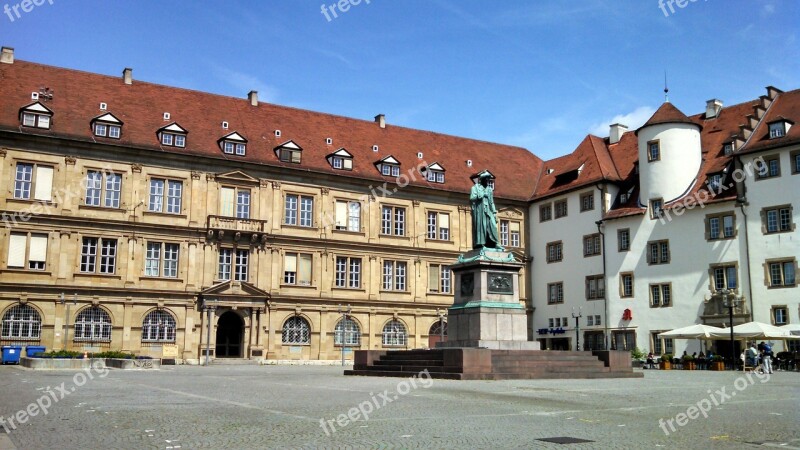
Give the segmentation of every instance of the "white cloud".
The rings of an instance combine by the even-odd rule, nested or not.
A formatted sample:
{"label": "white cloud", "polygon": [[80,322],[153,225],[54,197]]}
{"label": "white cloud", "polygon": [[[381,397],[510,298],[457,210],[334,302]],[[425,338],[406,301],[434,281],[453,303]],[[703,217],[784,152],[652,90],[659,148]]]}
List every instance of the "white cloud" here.
{"label": "white cloud", "polygon": [[628,130],[635,130],[645,123],[655,112],[654,108],[647,106],[640,106],[630,113],[626,114],[617,115],[610,119],[591,126],[589,132],[592,134],[603,137],[608,136],[609,132],[609,126],[612,124],[619,123],[628,126]]}

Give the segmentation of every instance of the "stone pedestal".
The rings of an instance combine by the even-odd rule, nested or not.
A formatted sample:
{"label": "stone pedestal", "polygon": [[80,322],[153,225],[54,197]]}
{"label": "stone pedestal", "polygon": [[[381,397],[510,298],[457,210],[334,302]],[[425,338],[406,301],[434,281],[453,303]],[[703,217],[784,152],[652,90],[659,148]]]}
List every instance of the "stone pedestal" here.
{"label": "stone pedestal", "polygon": [[499,350],[539,350],[539,342],[528,341],[527,318],[525,309],[519,300],[519,272],[524,264],[515,260],[510,252],[481,249],[459,256],[459,262],[450,267],[454,277],[455,297],[454,305],[448,310],[448,338],[446,342],[437,343],[437,347],[442,348],[464,347],[469,348],[485,348]]}

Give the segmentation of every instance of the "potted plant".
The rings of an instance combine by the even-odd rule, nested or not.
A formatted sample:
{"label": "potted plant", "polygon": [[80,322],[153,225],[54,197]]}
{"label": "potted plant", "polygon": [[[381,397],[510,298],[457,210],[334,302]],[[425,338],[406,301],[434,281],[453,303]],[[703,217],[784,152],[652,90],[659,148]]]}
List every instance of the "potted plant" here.
{"label": "potted plant", "polygon": [[695,370],[696,368],[696,364],[693,356],[691,355],[684,355],[682,358],[684,371],[685,370]]}
{"label": "potted plant", "polygon": [[642,350],[636,347],[631,350],[631,358],[633,367],[643,367],[645,360],[645,354]]}
{"label": "potted plant", "polygon": [[725,370],[724,365],[724,360],[722,356],[720,355],[714,355],[712,359],[711,366],[711,370],[718,371],[723,371]]}
{"label": "potted plant", "polygon": [[670,354],[665,354],[660,357],[660,359],[659,366],[661,370],[671,370],[672,368],[671,362],[674,355]]}

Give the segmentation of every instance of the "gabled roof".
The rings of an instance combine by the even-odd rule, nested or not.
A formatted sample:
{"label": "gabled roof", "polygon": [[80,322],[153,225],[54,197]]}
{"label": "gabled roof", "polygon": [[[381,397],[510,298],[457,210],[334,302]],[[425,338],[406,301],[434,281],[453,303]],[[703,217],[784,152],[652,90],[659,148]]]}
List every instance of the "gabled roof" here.
{"label": "gabled roof", "polygon": [[52,115],[53,111],[41,103],[37,101],[29,104],[20,108],[20,111],[28,111],[32,112],[48,114]]}
{"label": "gabled roof", "polygon": [[122,125],[123,123],[117,117],[110,113],[105,113],[92,119],[92,122],[97,122],[95,121],[110,123],[114,123]]}
{"label": "gabled roof", "polygon": [[377,161],[376,164],[384,163],[398,165],[402,164],[394,157],[395,156],[390,155],[389,155]]}
{"label": "gabled roof", "polygon": [[[225,159],[218,149],[219,124],[231,117],[237,117],[237,130],[241,135],[251,137],[247,154],[239,159],[239,164],[312,172],[383,182],[387,179],[375,171],[373,162],[391,152],[399,161],[414,161],[420,148],[424,148],[428,161],[437,161],[448,170],[448,183],[433,186],[419,176],[409,184],[427,190],[468,193],[473,184],[469,179],[474,169],[465,163],[471,159],[476,167],[490,168],[500,181],[495,198],[522,201],[529,199],[533,193],[542,161],[524,148],[487,142],[387,124],[384,129],[371,120],[361,120],[261,102],[254,108],[245,97],[235,98],[138,81],[126,86],[121,77],[101,75],[43,65],[16,59],[13,64],[0,64],[0,131],[19,132],[19,106],[30,101],[30,93],[45,85],[58,93],[49,103],[61,118],[52,123],[50,129],[29,129],[24,133],[96,143],[86,123],[97,115],[97,104],[114,98],[115,115],[125,122],[125,133],[114,144],[145,151],[186,154],[215,161]],[[164,125],[163,111],[169,111],[193,136],[188,148],[161,147],[151,136]],[[331,149],[324,142],[329,137],[352,154],[354,162],[353,170],[345,173],[332,168],[326,158]],[[302,164],[280,161],[272,151],[287,139],[293,139],[303,150]],[[276,137],[273,130],[281,130],[282,137]],[[373,153],[373,145],[378,145],[380,150]]]}
{"label": "gabled roof", "polygon": [[782,120],[787,121],[793,124],[800,119],[800,90],[794,90],[786,92],[779,93],[771,105],[763,119],[754,130],[750,138],[744,147],[737,153],[744,154],[755,153],[779,147],[800,143],[800,126],[792,126],[783,137],[770,139],[769,124]]}
{"label": "gabled roof", "polygon": [[347,158],[351,158],[354,156],[344,148],[343,147],[328,155],[329,156],[338,156]]}
{"label": "gabled roof", "polygon": [[162,127],[157,130],[160,132],[164,131],[180,133],[184,134],[188,134],[188,131],[182,127],[176,122],[173,122],[168,125]]}
{"label": "gabled roof", "polygon": [[244,143],[248,142],[246,138],[245,138],[237,132],[233,132],[220,138],[220,141],[224,140],[233,141]]}
{"label": "gabled roof", "polygon": [[622,181],[604,140],[589,134],[572,153],[546,162],[544,165],[546,172],[542,174],[535,194],[532,200],[536,200],[566,192],[602,181]]}
{"label": "gabled roof", "polygon": [[437,162],[434,163],[427,166],[428,169],[433,170],[440,171],[444,172],[446,170]]}
{"label": "gabled roof", "polygon": [[695,125],[702,129],[702,126],[691,120],[682,112],[670,102],[664,102],[648,121],[638,129],[636,130],[636,134],[644,128],[658,124],[677,123],[685,123]]}

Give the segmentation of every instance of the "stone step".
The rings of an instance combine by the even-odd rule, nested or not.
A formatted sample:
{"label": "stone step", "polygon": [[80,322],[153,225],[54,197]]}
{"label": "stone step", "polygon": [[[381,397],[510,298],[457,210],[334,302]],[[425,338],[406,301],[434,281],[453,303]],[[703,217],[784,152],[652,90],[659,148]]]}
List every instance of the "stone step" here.
{"label": "stone step", "polygon": [[501,355],[499,356],[492,356],[492,362],[509,361],[535,361],[539,362],[554,361],[573,361],[577,362],[586,361],[599,361],[599,359],[593,356],[584,356],[568,355],[564,356],[552,355],[528,356]]}
{"label": "stone step", "polygon": [[594,361],[508,361],[494,362],[492,367],[499,369],[534,369],[540,367],[579,367],[591,369],[606,367],[602,362],[596,360]]}
{"label": "stone step", "polygon": [[[369,370],[345,370],[343,375],[358,376],[368,376],[391,377],[407,378],[417,374],[401,371],[391,371]],[[429,377],[436,379],[442,379],[461,380],[463,374],[455,373],[439,373],[431,372]]]}
{"label": "stone step", "polygon": [[401,359],[393,360],[384,360],[382,359],[374,362],[374,366],[395,365],[404,365],[427,366],[444,366],[444,360],[410,360],[406,359],[400,360]]}
{"label": "stone step", "polygon": [[[211,365],[258,365],[260,364],[258,360],[252,360],[244,358],[215,358],[211,360]],[[201,362],[205,362],[202,359]]]}
{"label": "stone step", "polygon": [[388,371],[409,373],[410,375],[417,374],[426,370],[431,373],[458,372],[461,370],[456,367],[433,366],[421,365],[412,365],[379,365],[354,368],[354,370]]}
{"label": "stone step", "polygon": [[[430,372],[430,378],[437,379],[460,380],[501,380],[524,379],[595,379],[618,378],[643,378],[642,372],[591,372],[569,373],[499,373],[477,374],[445,373],[436,373]],[[346,370],[343,375],[352,376],[371,376],[390,377],[407,378],[415,374],[412,373],[393,371],[359,370]]]}
{"label": "stone step", "polygon": [[382,360],[439,360],[443,359],[443,353],[441,352],[412,353],[412,352],[401,352],[396,353],[388,353],[380,358]]}

